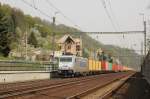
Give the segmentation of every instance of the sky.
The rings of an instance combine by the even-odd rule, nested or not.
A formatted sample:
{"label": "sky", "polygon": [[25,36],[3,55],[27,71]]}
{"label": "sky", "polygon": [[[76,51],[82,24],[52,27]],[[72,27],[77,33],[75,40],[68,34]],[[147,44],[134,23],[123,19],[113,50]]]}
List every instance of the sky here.
{"label": "sky", "polygon": [[[33,8],[24,3],[23,0],[0,0],[1,3],[9,4],[10,5],[17,8],[21,9],[25,14],[29,14],[33,16],[37,16],[43,19],[45,19],[51,22],[53,16],[57,16],[56,17],[57,24],[61,24],[60,23],[75,27],[80,27],[81,31],[100,32],[113,31],[111,32],[120,31],[142,31],[143,29],[143,16],[139,13],[144,13],[147,21],[149,17],[150,19],[150,10],[147,8],[150,8],[150,0],[104,0],[106,2],[105,3],[101,1],[104,1],[102,0],[24,0],[29,3],[33,6],[36,7],[41,10],[49,16],[49,17],[43,15],[37,11]],[[139,50],[141,49],[141,42],[143,42],[143,35],[139,34],[140,35],[133,35],[129,34],[131,35],[125,35],[123,38],[123,35],[96,35],[92,35],[92,37],[103,43],[108,44],[112,44],[117,45],[123,47]],[[56,15],[57,10],[52,7],[48,2],[48,1],[52,3],[56,8],[60,10]],[[64,14],[67,18],[62,17]],[[63,15],[59,12],[62,11]],[[108,16],[107,14],[107,10],[109,14]],[[105,5],[106,9],[104,7]],[[112,19],[113,23],[111,21]]]}

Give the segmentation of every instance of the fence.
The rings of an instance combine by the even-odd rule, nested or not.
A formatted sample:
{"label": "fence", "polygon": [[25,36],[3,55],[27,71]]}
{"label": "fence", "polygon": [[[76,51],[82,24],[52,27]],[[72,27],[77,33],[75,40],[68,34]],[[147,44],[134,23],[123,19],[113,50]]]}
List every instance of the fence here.
{"label": "fence", "polygon": [[0,60],[0,71],[56,71],[58,68],[58,63],[56,62],[54,63],[46,61],[39,61],[35,62],[27,61],[20,61],[8,60],[10,61],[6,60]]}

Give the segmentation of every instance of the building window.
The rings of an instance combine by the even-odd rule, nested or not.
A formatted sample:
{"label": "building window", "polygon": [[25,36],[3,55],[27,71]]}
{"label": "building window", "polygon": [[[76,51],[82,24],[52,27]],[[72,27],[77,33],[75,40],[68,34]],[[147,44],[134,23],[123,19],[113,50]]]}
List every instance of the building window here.
{"label": "building window", "polygon": [[68,50],[71,49],[71,45],[68,45]]}
{"label": "building window", "polygon": [[78,44],[76,47],[76,51],[80,51],[80,46]]}

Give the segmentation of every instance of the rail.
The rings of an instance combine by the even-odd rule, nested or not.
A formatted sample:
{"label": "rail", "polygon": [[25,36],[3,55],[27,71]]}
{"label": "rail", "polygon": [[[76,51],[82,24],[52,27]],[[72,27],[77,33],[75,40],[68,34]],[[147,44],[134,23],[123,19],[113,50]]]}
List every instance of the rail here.
{"label": "rail", "polygon": [[[23,95],[32,94],[43,91],[47,90],[51,91],[50,90],[56,89],[54,90],[61,88],[61,89],[69,87],[70,88],[72,86],[79,86],[83,84],[85,84],[85,85],[89,83],[93,84],[91,83],[94,81],[96,81],[97,84],[100,80],[99,77],[103,78],[103,79],[107,80],[107,82],[103,82],[103,85],[101,85],[98,87],[91,88],[90,87],[88,91],[82,92],[83,95],[84,94],[87,92],[91,92],[91,90],[95,90],[95,88],[98,89],[96,88],[100,88],[106,86],[111,83],[117,80],[121,79],[121,78],[126,76],[130,74],[125,73],[121,73],[122,75],[121,77],[120,73],[116,74],[116,73],[113,74],[114,73],[110,74],[108,75],[110,76],[104,75],[98,76],[98,75],[93,77],[92,75],[92,77],[84,78],[76,80],[70,81],[63,83],[62,82],[60,83],[45,85],[43,85],[39,87],[39,85],[34,86],[30,87],[26,87],[19,89],[16,88],[15,90],[15,88],[11,90],[5,91],[6,92],[2,91],[0,93],[1,94],[0,98],[9,98],[18,97]],[[78,97],[80,94],[81,96],[81,93],[77,94],[74,96],[69,97],[69,95],[67,99],[70,99]],[[115,75],[119,75],[117,77],[113,78],[112,79],[112,74]]]}
{"label": "rail", "polygon": [[76,80],[77,79],[70,81],[68,81],[64,83],[64,82],[55,84],[41,85],[43,86],[35,85],[37,86],[28,87],[28,86],[33,84],[23,85],[21,87],[25,86],[24,87],[26,88],[20,89],[15,88],[10,90],[4,91],[0,91],[0,99],[3,98],[8,98],[20,95],[31,93],[40,91],[45,90],[51,89],[64,86],[75,84],[82,82],[85,82],[99,78],[98,77],[98,76],[94,78],[90,78],[86,79],[85,78]]}
{"label": "rail", "polygon": [[[96,91],[101,89],[107,87],[107,86],[119,81],[122,79],[124,79],[124,77],[127,79],[131,76],[133,75],[134,74],[130,75],[126,77],[127,76],[122,77],[112,80],[107,83],[103,84],[105,85],[99,85],[101,86],[91,88],[85,91],[74,95],[67,98],[68,99],[80,99],[85,96],[92,93],[96,92]],[[108,99],[105,97],[108,97],[111,93],[112,95],[113,90],[116,90],[118,87],[118,86],[114,88],[106,92],[107,93],[98,97],[101,99]],[[124,83],[123,81],[120,86],[119,87],[122,85],[122,83]],[[126,81],[125,79],[124,81]]]}

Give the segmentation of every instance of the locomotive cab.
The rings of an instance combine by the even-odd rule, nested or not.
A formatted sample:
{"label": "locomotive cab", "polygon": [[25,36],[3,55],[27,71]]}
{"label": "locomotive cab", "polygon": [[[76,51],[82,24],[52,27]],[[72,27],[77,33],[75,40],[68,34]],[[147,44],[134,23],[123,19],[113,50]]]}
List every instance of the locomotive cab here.
{"label": "locomotive cab", "polygon": [[69,75],[73,74],[73,70],[74,60],[74,56],[63,56],[59,57],[59,64],[58,73],[61,75]]}
{"label": "locomotive cab", "polygon": [[68,76],[66,75],[73,76],[82,75],[83,73],[88,72],[88,60],[86,58],[74,56],[75,55],[65,55],[60,57],[59,58],[59,70],[58,71],[59,75]]}

